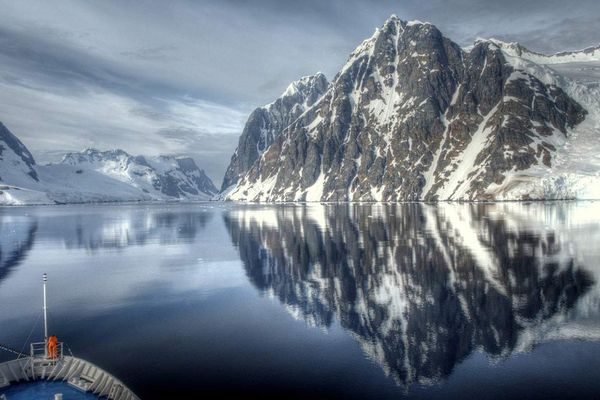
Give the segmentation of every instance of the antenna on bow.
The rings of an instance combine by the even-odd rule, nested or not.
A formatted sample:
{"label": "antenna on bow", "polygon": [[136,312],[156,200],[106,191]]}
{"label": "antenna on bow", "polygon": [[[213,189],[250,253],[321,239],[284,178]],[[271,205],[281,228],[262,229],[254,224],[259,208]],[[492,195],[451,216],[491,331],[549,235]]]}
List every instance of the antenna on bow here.
{"label": "antenna on bow", "polygon": [[43,275],[43,303],[44,325],[44,335],[45,341],[47,344],[48,340],[48,335],[47,304],[47,275],[45,272]]}

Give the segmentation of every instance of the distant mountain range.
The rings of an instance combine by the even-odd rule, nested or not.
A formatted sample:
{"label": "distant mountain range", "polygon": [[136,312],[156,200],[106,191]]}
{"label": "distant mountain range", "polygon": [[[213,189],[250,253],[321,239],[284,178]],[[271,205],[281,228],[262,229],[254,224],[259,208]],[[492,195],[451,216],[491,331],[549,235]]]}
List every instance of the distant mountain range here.
{"label": "distant mountain range", "polygon": [[358,46],[329,85],[321,74],[296,82],[276,101],[253,112],[246,125],[222,186],[221,198],[242,201],[320,201],[501,200],[600,198],[600,47],[548,56],[530,51],[518,44],[492,40],[479,40],[468,48],[462,48],[446,37],[433,25],[416,21],[408,22],[392,16],[373,35]]}
{"label": "distant mountain range", "polygon": [[37,165],[32,155],[19,139],[0,123],[0,204],[16,205],[25,204],[83,203],[88,202],[205,200],[210,199],[218,190],[202,170],[198,168],[193,159],[169,156],[149,157],[130,155],[123,150],[100,151],[93,149],[88,149],[78,153],[67,153],[59,164]]}

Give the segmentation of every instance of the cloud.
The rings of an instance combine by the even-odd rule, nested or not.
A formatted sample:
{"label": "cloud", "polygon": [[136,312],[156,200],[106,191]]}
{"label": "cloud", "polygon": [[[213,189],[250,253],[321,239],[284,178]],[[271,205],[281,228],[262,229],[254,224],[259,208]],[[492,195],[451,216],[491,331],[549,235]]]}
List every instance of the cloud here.
{"label": "cloud", "polygon": [[[217,162],[219,168],[214,168],[216,151],[226,161],[233,151],[246,114],[240,111],[209,102],[182,98],[153,98],[151,102],[142,103],[133,98],[119,95],[96,87],[81,89],[74,93],[58,93],[47,88],[22,82],[18,85],[0,81],[0,108],[3,120],[12,131],[19,132],[20,139],[36,154],[44,154],[40,159],[56,159],[56,153],[51,158],[48,152],[54,149],[62,149],[66,151],[77,151],[87,147],[93,147],[102,149],[121,148],[133,154],[157,155],[162,154],[177,154],[194,156],[199,164],[212,173],[212,178],[218,182],[226,165],[225,161]],[[211,155],[207,161],[202,158],[205,154]]]}
{"label": "cloud", "polygon": [[145,47],[132,50],[128,51],[122,51],[120,54],[126,57],[142,60],[149,61],[171,61],[175,59],[172,54],[177,50],[177,46],[156,46],[152,47]]}

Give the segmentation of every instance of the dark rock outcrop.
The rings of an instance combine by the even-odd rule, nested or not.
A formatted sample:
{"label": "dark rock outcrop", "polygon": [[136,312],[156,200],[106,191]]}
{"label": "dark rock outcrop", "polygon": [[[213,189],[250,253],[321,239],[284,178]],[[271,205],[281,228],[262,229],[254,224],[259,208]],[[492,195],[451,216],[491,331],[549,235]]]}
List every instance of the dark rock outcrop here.
{"label": "dark rock outcrop", "polygon": [[[4,168],[11,168],[13,173],[18,169],[22,170],[24,173],[37,182],[39,179],[35,170],[34,167],[36,163],[32,155],[22,142],[13,134],[0,121],[0,163],[4,164]],[[2,174],[0,171],[0,182],[3,182]]]}
{"label": "dark rock outcrop", "polygon": [[292,83],[281,96],[272,103],[254,110],[247,121],[237,147],[226,172],[221,190],[225,190],[237,182],[250,168],[258,158],[281,134],[283,130],[287,127],[307,109],[317,102],[329,86],[326,78],[321,72],[311,76],[304,77]]}

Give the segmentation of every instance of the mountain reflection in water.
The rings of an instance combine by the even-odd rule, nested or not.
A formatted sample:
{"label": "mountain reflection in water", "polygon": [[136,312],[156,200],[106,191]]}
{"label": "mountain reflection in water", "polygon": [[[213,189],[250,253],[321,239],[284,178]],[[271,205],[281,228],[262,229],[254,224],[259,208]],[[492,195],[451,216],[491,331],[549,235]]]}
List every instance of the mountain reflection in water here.
{"label": "mountain reflection in water", "polygon": [[66,249],[75,249],[82,248],[92,252],[102,249],[124,249],[131,246],[143,246],[154,240],[162,245],[193,242],[198,234],[203,231],[206,224],[214,214],[208,210],[189,212],[163,210],[150,212],[143,208],[126,207],[114,213],[107,213],[105,208],[97,212],[73,213],[59,209],[40,218],[34,213],[22,215],[0,209],[0,284],[14,268],[21,264],[37,240],[47,240],[62,241]]}
{"label": "mountain reflection in water", "polygon": [[[47,271],[49,278],[51,329],[79,355],[115,374],[143,398],[234,398],[447,399],[596,398],[600,387],[600,216],[598,202],[554,202],[550,203],[448,204],[237,204],[233,203],[96,205],[0,208],[0,342],[20,349],[41,312],[40,276]],[[0,352],[0,362],[13,356]],[[43,334],[38,323],[36,336]]]}
{"label": "mountain reflection in water", "polygon": [[32,248],[37,230],[37,221],[28,217],[19,217],[3,216],[0,212],[0,282],[17,266],[22,262],[27,253]]}
{"label": "mountain reflection in water", "polygon": [[[598,290],[595,284],[597,267],[585,264],[587,254],[598,240],[600,220],[588,220],[590,207],[581,209],[569,203],[541,204],[524,204],[399,204],[260,206],[234,208],[224,214],[224,221],[239,252],[250,280],[259,290],[278,299],[292,315],[316,326],[329,327],[335,319],[357,339],[366,355],[374,360],[400,384],[437,382],[449,376],[455,366],[476,350],[483,350],[492,358],[503,358],[515,352],[526,351],[542,341],[565,338],[598,338]],[[560,229],[567,222],[569,230]]]}

